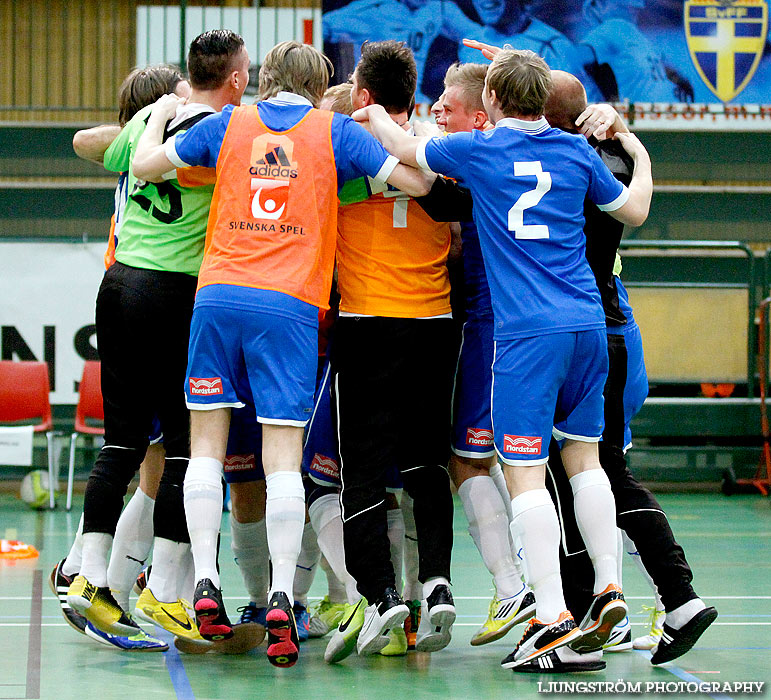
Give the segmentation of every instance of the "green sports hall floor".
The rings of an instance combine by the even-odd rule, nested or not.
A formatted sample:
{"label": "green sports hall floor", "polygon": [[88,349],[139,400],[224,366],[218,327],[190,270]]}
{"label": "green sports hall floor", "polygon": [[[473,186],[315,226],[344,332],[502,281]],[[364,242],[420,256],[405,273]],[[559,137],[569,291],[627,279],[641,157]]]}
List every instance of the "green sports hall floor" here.
{"label": "green sports hall floor", "polygon": [[[766,681],[765,696],[771,679],[771,501],[759,496],[724,497],[718,494],[662,495],[660,499],[694,570],[697,590],[707,603],[718,607],[720,616],[688,655],[656,669],[650,665],[648,652],[629,652],[607,655],[606,671],[576,675],[522,675],[500,669],[499,662],[514,646],[523,628],[515,628],[506,638],[483,647],[471,648],[469,639],[486,614],[491,591],[490,580],[468,534],[462,510],[456,501],[453,591],[459,613],[451,645],[434,655],[411,653],[404,658],[352,657],[332,668],[323,662],[324,639],[303,643],[299,663],[289,670],[270,667],[262,647],[244,656],[180,656],[173,647],[168,653],[131,654],[104,647],[76,633],[64,623],[46,580],[54,563],[67,552],[83,500],[77,499],[72,512],[33,512],[12,495],[0,493],[0,536],[34,544],[40,551],[40,559],[14,564],[0,563],[0,698],[90,699],[241,699],[267,697],[286,700],[360,698],[368,700],[526,698],[537,696],[549,681],[609,681],[648,682],[681,683],[757,681]],[[649,592],[631,562],[625,565],[625,586],[634,635],[643,633],[645,618],[640,606],[651,603]],[[223,556],[223,580],[230,613],[243,603],[241,582],[231,559]],[[323,596],[324,576],[319,572],[310,596]],[[743,694],[711,691],[709,696],[723,700]],[[229,548],[229,532],[224,524],[223,549]]]}

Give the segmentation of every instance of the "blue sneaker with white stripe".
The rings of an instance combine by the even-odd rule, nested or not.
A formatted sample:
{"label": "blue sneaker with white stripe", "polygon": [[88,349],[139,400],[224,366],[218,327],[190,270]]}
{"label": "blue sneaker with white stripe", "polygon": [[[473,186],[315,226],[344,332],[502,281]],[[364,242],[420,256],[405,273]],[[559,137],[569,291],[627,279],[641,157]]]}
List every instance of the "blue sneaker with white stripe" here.
{"label": "blue sneaker with white stripe", "polygon": [[142,630],[131,636],[120,636],[111,634],[98,629],[89,621],[85,628],[85,635],[107,646],[112,646],[124,651],[140,651],[144,652],[163,651],[167,651],[169,647],[166,643],[146,633]]}

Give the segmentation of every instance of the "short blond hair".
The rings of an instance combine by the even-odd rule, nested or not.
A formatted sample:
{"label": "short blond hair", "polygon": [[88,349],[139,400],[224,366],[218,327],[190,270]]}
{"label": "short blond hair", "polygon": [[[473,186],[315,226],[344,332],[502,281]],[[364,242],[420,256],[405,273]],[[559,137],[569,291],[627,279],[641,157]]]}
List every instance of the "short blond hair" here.
{"label": "short blond hair", "polygon": [[487,72],[487,89],[495,92],[500,108],[505,116],[541,116],[552,87],[551,71],[543,58],[528,50],[502,50],[496,55]]}
{"label": "short blond hair", "polygon": [[285,41],[274,46],[267,54],[259,72],[259,99],[264,100],[275,96],[282,91],[294,93],[304,97],[317,107],[334,71],[331,61],[312,46],[294,41]]}
{"label": "short blond hair", "polygon": [[347,115],[351,115],[353,110],[351,99],[351,95],[352,83],[343,83],[329,88],[324,92],[321,102],[328,101],[331,103],[328,109],[331,111]]}
{"label": "short blond hair", "polygon": [[460,87],[463,100],[468,111],[485,111],[482,99],[482,95],[488,68],[486,65],[471,63],[456,63],[449,67],[445,75],[444,84],[445,88]]}

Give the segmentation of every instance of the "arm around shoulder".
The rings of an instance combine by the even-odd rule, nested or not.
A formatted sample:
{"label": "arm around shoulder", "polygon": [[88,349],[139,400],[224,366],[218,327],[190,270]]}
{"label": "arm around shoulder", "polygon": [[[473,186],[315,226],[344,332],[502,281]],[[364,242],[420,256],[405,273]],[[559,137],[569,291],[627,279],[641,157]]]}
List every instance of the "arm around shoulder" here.
{"label": "arm around shoulder", "polygon": [[117,125],[103,125],[77,131],[73,138],[73,148],[77,156],[84,159],[99,163],[103,162],[105,152],[121,132],[121,127]]}
{"label": "arm around shoulder", "polygon": [[649,212],[653,189],[651,162],[648,154],[644,146],[634,134],[628,133],[617,133],[615,137],[620,140],[624,148],[634,158],[634,170],[629,187],[629,196],[626,202],[616,210],[607,212],[612,216],[626,225],[639,226],[643,224],[647,218]]}

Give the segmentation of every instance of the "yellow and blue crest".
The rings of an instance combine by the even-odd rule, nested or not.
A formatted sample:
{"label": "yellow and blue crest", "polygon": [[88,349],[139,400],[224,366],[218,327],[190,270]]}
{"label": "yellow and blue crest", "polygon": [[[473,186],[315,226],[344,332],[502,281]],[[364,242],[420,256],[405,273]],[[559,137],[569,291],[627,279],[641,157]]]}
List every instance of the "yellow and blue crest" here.
{"label": "yellow and blue crest", "polygon": [[721,101],[728,102],[742,92],[754,75],[764,50],[768,29],[768,4],[766,0],[686,0],[684,8],[684,18],[686,38],[691,58],[702,80]]}

